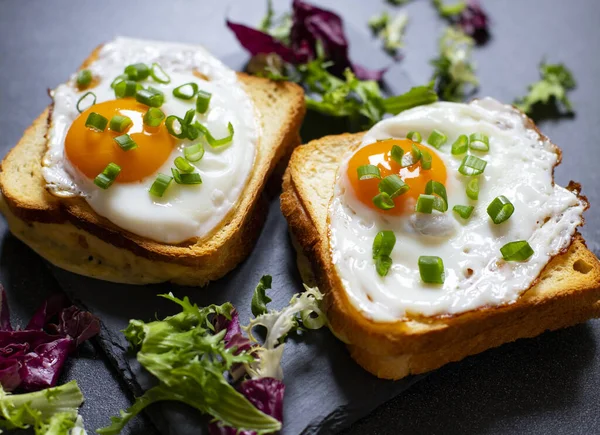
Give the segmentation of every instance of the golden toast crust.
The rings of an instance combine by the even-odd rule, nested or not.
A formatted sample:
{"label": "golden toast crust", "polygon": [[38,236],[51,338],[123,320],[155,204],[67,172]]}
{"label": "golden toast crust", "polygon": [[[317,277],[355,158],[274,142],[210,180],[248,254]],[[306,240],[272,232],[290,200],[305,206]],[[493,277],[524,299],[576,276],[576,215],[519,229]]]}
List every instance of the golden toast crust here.
{"label": "golden toast crust", "polygon": [[394,322],[375,322],[367,318],[350,302],[330,259],[328,237],[327,209],[332,195],[337,167],[344,154],[358,148],[364,133],[329,136],[302,146],[294,151],[284,178],[281,207],[295,239],[310,262],[317,284],[326,293],[325,302],[331,326],[337,336],[348,344],[354,358],[369,371],[381,377],[397,379],[411,373],[420,373],[484,350],[523,337],[530,337],[549,329],[564,327],[600,315],[600,262],[586,247],[582,238],[577,234],[567,252],[557,256],[547,265],[534,284],[515,303],[497,307],[486,307],[454,316],[416,317]]}

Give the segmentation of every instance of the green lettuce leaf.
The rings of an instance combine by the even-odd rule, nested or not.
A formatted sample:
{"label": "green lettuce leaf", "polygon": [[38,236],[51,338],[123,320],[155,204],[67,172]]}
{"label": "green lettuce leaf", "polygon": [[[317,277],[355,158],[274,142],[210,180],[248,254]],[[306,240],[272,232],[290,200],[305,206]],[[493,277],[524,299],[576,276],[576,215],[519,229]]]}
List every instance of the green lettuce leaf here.
{"label": "green lettuce leaf", "polygon": [[63,385],[27,394],[12,394],[5,392],[0,385],[0,428],[7,429],[25,429],[33,426],[36,435],[68,435],[71,429],[76,427],[78,420],[78,409],[85,400],[75,380]]}
{"label": "green lettuce leaf", "polygon": [[323,296],[317,288],[310,288],[305,285],[305,292],[296,294],[292,298],[288,306],[280,310],[272,310],[258,316],[251,320],[248,326],[244,328],[252,342],[261,343],[253,334],[253,329],[259,325],[267,330],[264,342],[254,353],[258,357],[247,365],[247,370],[252,378],[270,377],[281,380],[283,376],[281,365],[285,337],[300,324],[299,318],[305,318],[303,326],[309,329],[318,329],[327,323],[325,316],[320,307]]}
{"label": "green lettuce leaf", "polygon": [[264,275],[260,280],[254,292],[251,302],[251,311],[254,316],[258,316],[267,312],[267,304],[273,300],[268,296],[266,294],[266,290],[271,289],[272,279],[271,275]]}
{"label": "green lettuce leaf", "polygon": [[547,64],[543,61],[540,65],[541,80],[529,86],[529,93],[524,97],[516,101],[515,105],[524,112],[531,114],[532,110],[535,105],[545,105],[554,102],[561,103],[569,114],[573,112],[573,108],[571,103],[567,96],[567,91],[572,89],[577,85],[570,70],[564,64]]}
{"label": "green lettuce leaf", "polygon": [[434,102],[438,101],[438,96],[434,89],[434,82],[431,82],[427,85],[414,87],[404,94],[387,98],[382,101],[385,112],[395,115],[405,110],[422,105],[430,104]]}
{"label": "green lettuce leaf", "polygon": [[230,385],[223,374],[236,365],[252,363],[255,358],[247,352],[236,353],[236,348],[227,349],[223,340],[226,330],[214,334],[214,327],[211,321],[214,316],[221,315],[230,320],[233,306],[229,303],[201,308],[191,303],[187,297],[179,299],[169,294],[162,296],[179,305],[183,311],[164,319],[146,323],[139,320],[132,320],[124,332],[125,336],[134,348],[138,349],[137,358],[141,365],[158,379],[159,385],[149,390],[135,401],[132,407],[122,412],[120,416],[111,418],[111,424],[107,427],[97,430],[98,434],[109,435],[118,434],[131,418],[138,414],[150,404],[160,401],[176,401],[184,403],[212,416],[223,425],[260,433],[271,433],[281,429],[281,423],[260,411]]}

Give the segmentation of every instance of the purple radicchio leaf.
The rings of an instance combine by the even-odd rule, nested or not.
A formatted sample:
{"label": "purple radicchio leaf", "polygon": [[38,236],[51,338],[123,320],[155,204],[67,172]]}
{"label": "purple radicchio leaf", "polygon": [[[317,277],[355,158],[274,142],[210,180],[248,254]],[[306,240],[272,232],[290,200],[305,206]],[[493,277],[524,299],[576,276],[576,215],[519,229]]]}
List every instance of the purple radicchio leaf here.
{"label": "purple radicchio leaf", "polygon": [[346,68],[351,68],[360,80],[380,80],[387,69],[375,70],[370,70],[350,61],[348,53],[348,42],[345,35],[342,20],[339,15],[329,11],[299,0],[294,0],[292,7],[292,27],[290,33],[290,43],[289,47],[269,34],[229,20],[226,21],[227,25],[234,33],[239,42],[251,55],[275,53],[287,62],[296,65],[305,63],[317,57],[317,44],[320,43],[324,50],[326,59],[333,62],[329,72],[341,78]]}
{"label": "purple radicchio leaf", "polygon": [[286,62],[293,64],[305,63],[309,58],[307,53],[296,53],[292,48],[288,47],[269,34],[253,28],[227,20],[226,24],[231,29],[242,46],[253,56],[263,53],[274,53],[278,55]]}
{"label": "purple radicchio leaf", "polygon": [[50,320],[69,305],[69,302],[65,295],[61,294],[57,294],[46,299],[33,315],[25,329],[28,330],[42,330]]}
{"label": "purple radicchio leaf", "polygon": [[10,359],[0,359],[0,384],[4,390],[10,392],[17,388],[21,383],[21,378],[19,374],[20,369],[22,365],[17,359]]}
{"label": "purple radicchio leaf", "polygon": [[231,319],[228,319],[224,316],[220,315],[216,317],[214,322],[215,330],[217,333],[225,329],[227,331],[223,339],[225,343],[225,347],[228,348],[236,347],[235,353],[237,354],[243,351],[247,351],[252,348],[252,344],[248,338],[243,335],[239,321],[239,315],[236,309],[234,308],[231,313]]}
{"label": "purple radicchio leaf", "polygon": [[59,338],[59,339],[37,346],[32,353],[30,352],[24,356],[22,366],[19,373],[22,380],[19,388],[26,391],[35,391],[55,386],[65,363],[70,350],[73,346],[71,338]]}
{"label": "purple radicchio leaf", "polygon": [[475,41],[480,45],[484,44],[489,38],[489,19],[486,13],[482,8],[478,0],[471,0],[467,6],[463,11],[458,18],[458,24],[465,33],[474,38]]}
{"label": "purple radicchio leaf", "polygon": [[6,293],[3,287],[0,284],[0,331],[12,331],[12,327],[10,321],[10,313],[8,305],[8,301]]}
{"label": "purple radicchio leaf", "polygon": [[[82,311],[74,306],[68,306],[68,299],[63,295],[56,295],[47,299],[33,315],[25,330],[14,330],[6,328],[6,321],[2,320],[2,329],[0,329],[0,382],[5,390],[11,391],[17,388],[27,391],[34,391],[56,385],[58,379],[68,355],[73,352],[78,345],[98,333],[100,328],[99,320],[90,313]],[[5,294],[2,290],[1,315],[5,317],[8,313]],[[58,324],[50,324],[50,320],[58,316]]]}
{"label": "purple radicchio leaf", "polygon": [[96,335],[100,332],[100,324],[99,319],[89,312],[81,310],[73,305],[61,311],[59,318],[59,325],[49,324],[48,329],[52,332],[65,337],[71,337],[74,341],[74,347],[78,346],[83,342]]}
{"label": "purple radicchio leaf", "polygon": [[[285,390],[285,386],[282,381],[272,378],[260,378],[247,380],[240,385],[239,390],[255,407],[264,413],[273,417],[283,423],[283,401]],[[234,428],[222,426],[212,422],[209,426],[209,433],[212,435],[254,435],[256,432],[246,431],[238,431]]]}
{"label": "purple radicchio leaf", "polygon": [[330,69],[332,74],[342,77],[345,68],[351,68],[360,80],[380,80],[385,72],[385,70],[372,71],[350,61],[348,51],[348,42],[345,34],[341,17],[333,12],[328,10],[322,9],[301,0],[293,0],[292,26],[290,35],[291,45],[295,51],[304,50],[309,46],[312,52],[312,58],[316,57],[317,40],[321,43],[327,59],[334,63]]}

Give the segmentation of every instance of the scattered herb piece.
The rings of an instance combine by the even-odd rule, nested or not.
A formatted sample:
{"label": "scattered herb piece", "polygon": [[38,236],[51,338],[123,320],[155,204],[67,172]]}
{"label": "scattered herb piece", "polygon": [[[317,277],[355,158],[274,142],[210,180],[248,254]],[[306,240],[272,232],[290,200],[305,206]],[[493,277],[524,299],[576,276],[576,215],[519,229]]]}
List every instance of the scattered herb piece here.
{"label": "scattered herb piece", "polygon": [[374,34],[384,42],[384,50],[389,54],[393,56],[398,60],[399,58],[397,55],[398,50],[404,46],[403,38],[406,27],[408,23],[408,15],[405,13],[398,13],[395,17],[391,18],[387,11],[385,11],[377,16],[372,17],[369,21],[369,25]]}
{"label": "scattered herb piece", "polygon": [[254,316],[258,316],[267,312],[267,304],[273,300],[266,295],[266,290],[271,289],[272,279],[271,275],[264,275],[260,280],[254,292],[251,303],[251,311]]}
{"label": "scattered herb piece", "polygon": [[461,101],[477,87],[479,82],[475,74],[475,67],[471,60],[471,52],[474,44],[474,40],[459,29],[454,27],[448,27],[440,39],[439,46],[440,53],[438,57],[431,62],[435,69],[432,79],[436,81],[436,90],[443,100],[454,101]]}
{"label": "scattered herb piece", "polygon": [[537,82],[529,86],[529,93],[524,97],[516,101],[515,105],[525,113],[531,114],[537,106],[541,106],[550,104],[554,104],[556,108],[557,103],[561,103],[567,113],[572,113],[573,109],[572,105],[566,94],[568,90],[572,89],[577,85],[570,70],[563,64],[547,64],[543,61],[540,65],[540,71],[541,79]]}

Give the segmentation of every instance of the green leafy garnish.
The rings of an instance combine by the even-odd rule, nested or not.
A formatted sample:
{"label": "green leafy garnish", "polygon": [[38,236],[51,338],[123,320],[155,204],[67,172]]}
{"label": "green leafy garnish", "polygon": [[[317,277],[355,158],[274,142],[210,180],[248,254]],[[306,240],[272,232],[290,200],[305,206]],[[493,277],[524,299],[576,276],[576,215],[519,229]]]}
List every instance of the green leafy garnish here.
{"label": "green leafy garnish", "polygon": [[475,68],[471,60],[471,54],[474,43],[474,39],[467,35],[459,29],[455,27],[448,27],[441,38],[439,44],[440,55],[430,63],[435,67],[433,78],[436,82],[436,88],[442,99],[450,101],[459,101],[465,98],[469,91],[478,86],[479,82],[474,72]]}
{"label": "green leafy garnish", "polygon": [[0,385],[0,428],[9,430],[14,429],[24,429],[32,427],[37,435],[69,435],[71,430],[82,425],[80,416],[78,419],[78,409],[85,400],[75,380],[63,385],[31,393],[19,394],[12,394],[5,392]]}
{"label": "green leafy garnish", "polygon": [[387,2],[388,3],[395,6],[400,6],[405,4],[409,2],[411,0],[386,0]]}
{"label": "green leafy garnish", "polygon": [[269,34],[285,44],[289,44],[289,37],[292,24],[291,14],[283,14],[280,18],[276,18],[272,2],[272,0],[267,0],[267,11],[260,24],[258,29]]}
{"label": "green leafy garnish", "polygon": [[369,21],[369,25],[374,34],[384,42],[384,49],[391,55],[396,55],[398,50],[403,47],[404,43],[403,40],[404,32],[408,23],[408,15],[404,13],[398,14],[392,19],[388,13],[385,11],[377,16],[373,16]]}
{"label": "green leafy garnish", "polygon": [[543,61],[540,65],[541,80],[529,86],[529,93],[523,98],[516,101],[515,104],[523,112],[531,114],[535,105],[543,105],[551,103],[561,103],[568,113],[572,113],[573,109],[572,105],[566,94],[568,90],[572,89],[577,85],[570,70],[563,64],[547,64]]}
{"label": "green leafy garnish", "polygon": [[434,82],[431,82],[427,85],[413,87],[407,92],[403,94],[386,98],[382,102],[385,112],[395,115],[401,112],[417,106],[429,104],[438,101],[438,96],[434,89]]}
{"label": "green leafy garnish", "polygon": [[179,313],[161,320],[146,323],[139,320],[131,320],[124,332],[125,336],[134,348],[138,349],[137,358],[141,365],[158,379],[158,385],[150,389],[135,401],[134,405],[117,417],[113,417],[110,426],[98,430],[98,434],[115,435],[121,431],[128,421],[152,403],[165,400],[182,402],[210,415],[220,424],[259,433],[271,433],[281,429],[280,422],[258,410],[247,399],[228,383],[223,374],[235,364],[251,364],[255,358],[245,351],[238,352],[236,347],[227,348],[223,339],[226,330],[215,333],[211,318],[217,315],[230,319],[233,307],[230,303],[199,308],[196,304],[192,304],[187,297],[179,299],[170,294],[161,296],[178,304],[183,310]]}
{"label": "green leafy garnish", "polygon": [[259,343],[258,339],[252,334],[254,327],[261,326],[266,328],[265,340],[261,347],[254,351],[257,358],[248,364],[247,370],[252,378],[272,377],[278,379],[282,379],[283,375],[281,367],[281,361],[284,345],[283,341],[288,334],[299,327],[300,321],[305,328],[312,329],[318,329],[327,323],[325,316],[320,307],[320,302],[324,298],[317,288],[310,288],[304,284],[305,292],[294,295],[290,301],[289,305],[281,310],[272,310],[258,316],[250,321],[249,325],[244,328],[252,342]]}
{"label": "green leafy garnish", "polygon": [[329,65],[318,59],[298,67],[310,92],[305,97],[307,108],[327,115],[339,117],[349,117],[351,123],[359,124],[362,118],[367,120],[366,124],[370,126],[379,121],[384,113],[381,93],[377,82],[369,80],[361,81],[348,69],[344,72],[345,80],[340,79],[329,73],[326,69]]}
{"label": "green leafy garnish", "polygon": [[432,0],[433,5],[441,16],[446,18],[450,18],[455,17],[459,15],[464,11],[467,6],[466,2],[461,0],[455,3],[446,4],[443,0]]}
{"label": "green leafy garnish", "polygon": [[272,279],[271,275],[264,275],[260,280],[254,292],[251,303],[251,311],[254,316],[258,316],[267,312],[267,304],[273,300],[266,295],[266,290],[271,289]]}

